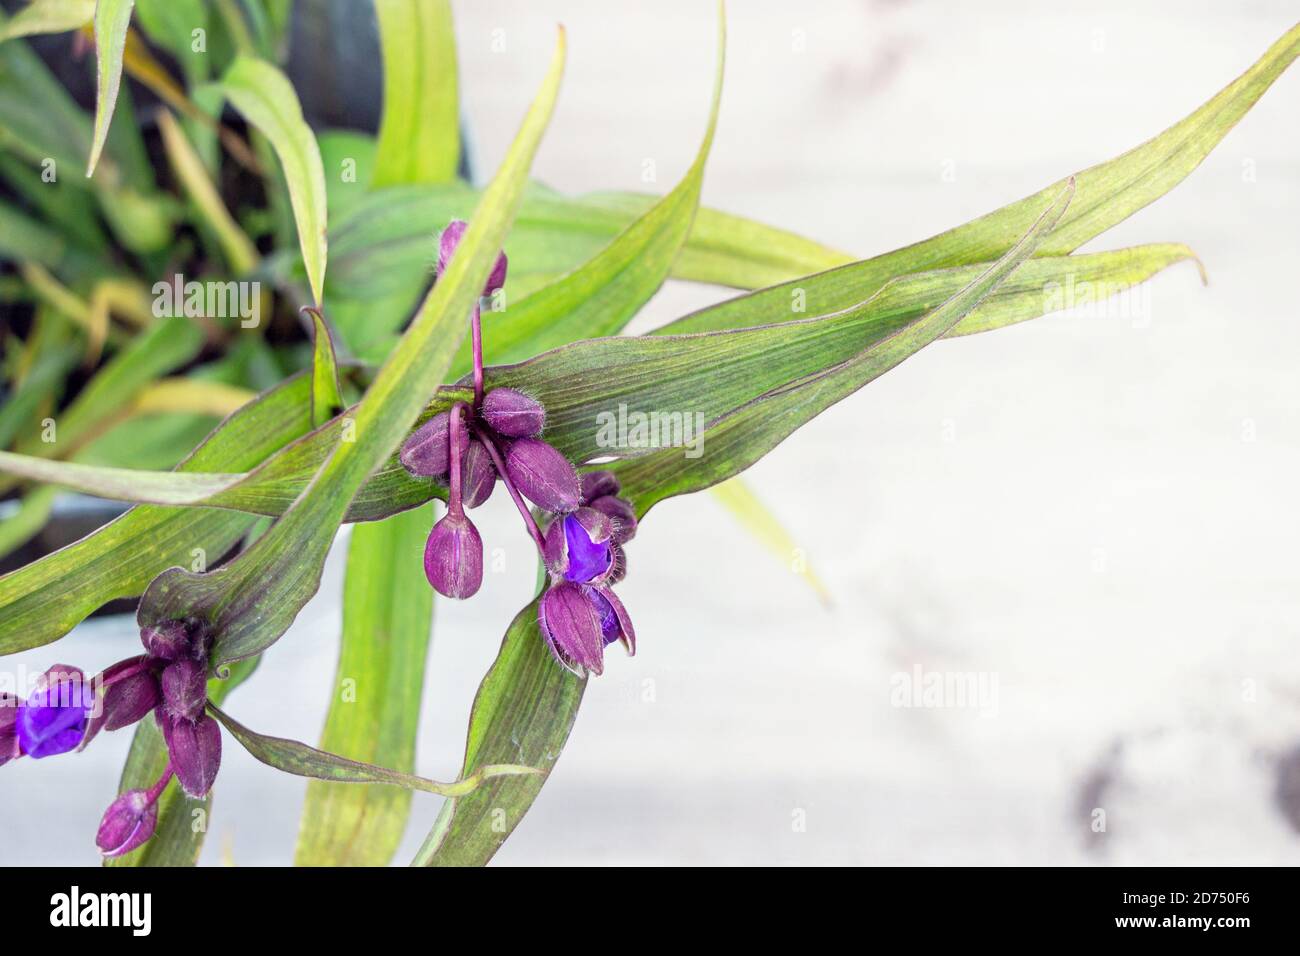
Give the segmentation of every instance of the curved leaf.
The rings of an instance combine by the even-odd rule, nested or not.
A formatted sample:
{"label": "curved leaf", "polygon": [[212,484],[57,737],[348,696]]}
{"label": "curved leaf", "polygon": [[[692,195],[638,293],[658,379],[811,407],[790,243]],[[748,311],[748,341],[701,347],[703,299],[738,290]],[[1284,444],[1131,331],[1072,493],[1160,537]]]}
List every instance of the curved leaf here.
{"label": "curved leaf", "polygon": [[327,256],[325,179],[319,149],[313,134],[303,117],[298,99],[292,85],[280,70],[265,61],[249,56],[240,56],[229,67],[221,83],[222,90],[235,108],[269,140],[283,168],[312,296],[317,306],[321,306]]}
{"label": "curved leaf", "polygon": [[97,66],[97,91],[96,112],[92,142],[86,176],[92,176],[108,136],[109,128],[120,90],[123,53],[134,0],[97,0],[94,13],[94,26]]}

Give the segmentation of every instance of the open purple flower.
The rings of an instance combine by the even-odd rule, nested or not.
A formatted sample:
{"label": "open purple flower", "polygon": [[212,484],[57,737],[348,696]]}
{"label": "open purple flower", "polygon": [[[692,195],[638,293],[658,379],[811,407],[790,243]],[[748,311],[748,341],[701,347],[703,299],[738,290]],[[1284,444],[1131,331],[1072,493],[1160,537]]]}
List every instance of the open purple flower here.
{"label": "open purple flower", "polygon": [[[552,580],[540,603],[538,617],[542,637],[558,662],[578,675],[603,673],[603,649],[616,640],[622,641],[630,655],[635,653],[635,632],[625,608],[610,587],[624,575],[626,564],[621,545],[635,526],[634,519],[630,526],[622,520],[622,508],[632,515],[631,507],[615,497],[620,487],[612,472],[592,472],[581,480],[584,492],[596,496],[595,502],[618,501],[621,509],[601,509],[585,504],[572,513],[556,517],[546,532],[544,555]],[[612,517],[607,511],[616,510],[620,516]]]}
{"label": "open purple flower", "polygon": [[15,728],[20,752],[35,760],[64,753],[77,749],[85,737],[95,705],[95,693],[79,668],[56,664],[44,674],[31,694],[17,709]]}

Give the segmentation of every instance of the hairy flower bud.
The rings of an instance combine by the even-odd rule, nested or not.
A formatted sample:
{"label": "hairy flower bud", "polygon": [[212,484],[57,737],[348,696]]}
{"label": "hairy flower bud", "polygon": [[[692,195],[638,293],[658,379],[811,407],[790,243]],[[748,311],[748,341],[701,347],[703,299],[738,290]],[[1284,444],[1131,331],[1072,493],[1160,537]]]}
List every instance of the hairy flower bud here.
{"label": "hairy flower bud", "polygon": [[166,661],[174,660],[187,655],[191,648],[191,636],[185,622],[172,620],[141,627],[141,642],[150,656]]}
{"label": "hairy flower bud", "polygon": [[567,582],[548,588],[539,605],[539,626],[548,647],[561,665],[581,676],[588,671],[599,676],[603,669],[603,654],[602,621],[597,608],[585,593],[590,589],[583,585]]}
{"label": "hairy flower bud", "polygon": [[574,511],[580,505],[580,483],[576,472],[571,463],[556,449],[542,440],[534,438],[521,438],[511,443],[505,462],[508,474],[520,493],[544,510],[562,514]]}
{"label": "hairy flower bud", "polygon": [[612,495],[608,495],[588,501],[588,506],[610,517],[613,523],[613,539],[618,545],[634,538],[637,528],[637,521],[635,512],[627,502]]}
{"label": "hairy flower bud", "polygon": [[471,440],[462,461],[462,486],[463,506],[467,508],[475,508],[484,503],[491,495],[497,479],[497,474],[489,452],[479,440]]}
{"label": "hairy flower bud", "polygon": [[118,796],[103,815],[96,837],[96,844],[105,857],[118,857],[135,849],[152,837],[157,821],[157,803],[146,790],[129,790]]}
{"label": "hairy flower bud", "polygon": [[[399,450],[399,460],[411,474],[422,477],[443,477],[448,474],[450,466],[450,416],[448,412],[441,412],[430,419],[410,435]],[[458,435],[462,453],[468,448],[469,433],[463,429]]]}
{"label": "hairy flower bud", "polygon": [[113,731],[130,725],[143,718],[161,702],[161,693],[158,678],[148,663],[148,657],[141,656],[120,662],[105,670],[101,676],[104,692],[103,711],[100,717],[103,729]]}
{"label": "hairy flower bud", "polygon": [[163,714],[160,719],[173,770],[181,787],[187,795],[198,798],[207,794],[216,778],[221,761],[221,738],[219,726],[214,718],[206,714],[195,720],[176,718]]}
{"label": "hairy flower bud", "polygon": [[206,667],[188,657],[171,663],[162,672],[160,682],[164,706],[170,716],[195,720],[203,713],[206,705]]}
{"label": "hairy flower bud", "polygon": [[0,766],[21,755],[18,741],[16,726],[19,703],[19,699],[14,695],[4,692],[0,692]]}
{"label": "hairy flower bud", "polygon": [[449,598],[464,599],[476,593],[482,583],[483,565],[483,547],[478,531],[466,515],[449,512],[434,525],[427,540],[424,559],[426,577],[437,592]]}
{"label": "hairy flower bud", "polygon": [[[440,277],[444,274],[456,249],[468,228],[468,223],[461,220],[452,220],[442,232],[439,242],[439,252],[436,275]],[[504,285],[507,271],[507,258],[504,252],[501,252],[486,283],[482,295],[488,296]]]}
{"label": "hairy flower bud", "polygon": [[617,494],[621,488],[619,480],[611,471],[605,470],[586,472],[581,477],[581,492],[584,503],[590,503],[600,498]]}
{"label": "hairy flower bud", "polygon": [[481,418],[494,430],[502,435],[514,438],[533,437],[541,432],[545,422],[545,410],[540,403],[523,393],[511,388],[497,387],[486,393],[480,409]]}

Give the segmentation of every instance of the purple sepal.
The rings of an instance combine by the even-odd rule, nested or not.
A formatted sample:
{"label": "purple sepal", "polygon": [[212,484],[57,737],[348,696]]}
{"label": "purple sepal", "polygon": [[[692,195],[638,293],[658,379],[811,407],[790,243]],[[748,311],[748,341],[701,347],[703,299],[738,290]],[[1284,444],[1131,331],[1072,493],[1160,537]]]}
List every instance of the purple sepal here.
{"label": "purple sepal", "polygon": [[141,628],[141,642],[150,656],[166,661],[174,660],[187,655],[191,649],[191,638],[189,630],[184,622],[172,620],[146,626]]}
{"label": "purple sepal", "polygon": [[85,681],[84,674],[78,668],[56,664],[42,676],[37,687],[24,703],[19,705],[16,720],[16,734],[21,752],[36,759],[57,755],[76,749],[85,735],[95,703],[93,688]]}
{"label": "purple sepal", "polygon": [[613,544],[611,550],[611,564],[609,570],[604,579],[606,585],[612,586],[620,582],[625,578],[627,570],[627,562],[626,553],[621,545]]}
{"label": "purple sepal", "polygon": [[202,798],[210,790],[219,770],[221,755],[221,738],[219,725],[213,717],[205,714],[197,720],[164,716],[161,721],[173,769],[181,787],[188,796]]}
{"label": "purple sepal", "polygon": [[520,438],[511,443],[506,459],[506,469],[510,478],[522,494],[542,509],[561,514],[574,511],[580,505],[580,483],[574,467],[559,451],[544,441],[534,438]]}
{"label": "purple sepal", "polygon": [[589,588],[589,596],[597,608],[601,619],[602,639],[605,646],[617,640],[621,641],[630,656],[635,655],[636,643],[635,633],[627,611],[613,591],[606,587],[596,585]]}
{"label": "purple sepal", "polygon": [[[436,274],[439,278],[444,274],[453,254],[461,241],[468,227],[467,222],[460,220],[452,220],[440,235],[439,252]],[[486,283],[482,295],[487,296],[504,285],[507,272],[507,258],[503,250],[500,254]]]}
{"label": "purple sepal", "polygon": [[602,635],[601,616],[596,605],[589,596],[590,588],[585,585],[562,581],[548,588],[539,605],[539,627],[547,646],[560,664],[580,677],[587,672],[598,675],[602,672],[604,640]]}
{"label": "purple sepal", "polygon": [[634,509],[624,500],[610,495],[588,500],[588,506],[608,516],[613,522],[612,539],[619,545],[634,538],[637,528],[637,521]]}
{"label": "purple sepal", "polygon": [[481,505],[491,496],[497,479],[497,474],[489,453],[479,440],[471,440],[462,460],[462,502],[464,507],[473,509]]}
{"label": "purple sepal", "polygon": [[0,766],[21,755],[16,728],[19,700],[16,696],[5,692],[0,692]]}
{"label": "purple sepal", "polygon": [[478,531],[467,516],[448,513],[434,525],[427,540],[424,559],[426,577],[437,592],[449,598],[464,599],[476,593],[482,583],[483,567],[483,547]]}
{"label": "purple sepal", "polygon": [[[443,477],[448,474],[450,466],[450,416],[448,412],[440,412],[411,434],[401,447],[399,454],[400,463],[412,474],[421,477]],[[462,429],[460,433],[461,451],[466,451],[469,439],[468,432]]]}
{"label": "purple sepal", "polygon": [[99,719],[104,730],[113,731],[131,725],[144,717],[161,702],[161,692],[157,676],[148,665],[148,658],[143,656],[120,662],[105,670],[101,676],[102,685],[104,689],[103,711]]}
{"label": "purple sepal", "polygon": [[163,670],[160,679],[162,698],[168,714],[174,718],[197,719],[204,711],[206,704],[206,667],[192,659],[186,658],[171,663]]}
{"label": "purple sepal", "polygon": [[153,835],[157,821],[157,803],[146,790],[129,790],[119,795],[103,815],[96,837],[96,843],[102,855],[109,858],[123,855],[139,847]]}
{"label": "purple sepal", "polygon": [[613,472],[606,470],[600,470],[585,473],[581,477],[581,491],[583,502],[588,504],[600,498],[610,495],[616,495],[622,486]]}
{"label": "purple sepal", "polygon": [[522,392],[506,387],[497,387],[486,393],[480,408],[480,415],[493,430],[505,436],[519,438],[536,436],[542,431],[545,421],[545,411],[542,405]]}

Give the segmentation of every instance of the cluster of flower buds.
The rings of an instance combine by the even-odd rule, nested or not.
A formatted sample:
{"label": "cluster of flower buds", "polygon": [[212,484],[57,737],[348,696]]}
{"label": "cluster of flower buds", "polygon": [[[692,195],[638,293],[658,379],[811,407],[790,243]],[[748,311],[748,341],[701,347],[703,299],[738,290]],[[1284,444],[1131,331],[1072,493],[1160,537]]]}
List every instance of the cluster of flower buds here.
{"label": "cluster of flower buds", "polygon": [[[475,307],[471,320],[474,394],[472,402],[461,402],[429,419],[412,433],[399,451],[399,460],[412,475],[446,479],[449,488],[447,512],[430,531],[423,561],[428,582],[443,596],[464,600],[477,592],[483,580],[483,544],[477,529],[465,513],[487,501],[500,479],[513,501],[551,575],[551,584],[539,607],[539,620],[546,643],[559,663],[577,673],[601,673],[604,646],[620,638],[631,653],[636,643],[628,614],[610,589],[625,573],[626,561],[622,546],[636,530],[633,508],[617,496],[619,484],[608,470],[581,476],[565,456],[541,437],[546,423],[546,409],[534,398],[508,386],[484,390],[480,306]],[[454,220],[441,235],[437,275],[442,276],[467,226]],[[501,252],[482,295],[489,296],[505,282],[506,256]],[[525,499],[542,511],[544,526],[535,518]]]}
{"label": "cluster of flower buds", "polygon": [[169,622],[142,629],[141,638],[147,653],[118,662],[88,680],[79,668],[58,664],[46,671],[25,701],[0,694],[0,764],[21,756],[39,759],[82,749],[102,730],[112,731],[127,727],[153,713],[166,741],[170,761],[161,778],[150,789],[125,791],[107,809],[95,840],[104,856],[117,856],[137,848],[152,835],[157,819],[157,801],[173,775],[186,793],[197,798],[209,792],[220,764],[221,742],[218,722],[206,712],[206,687],[209,644],[206,629],[196,622]]}

